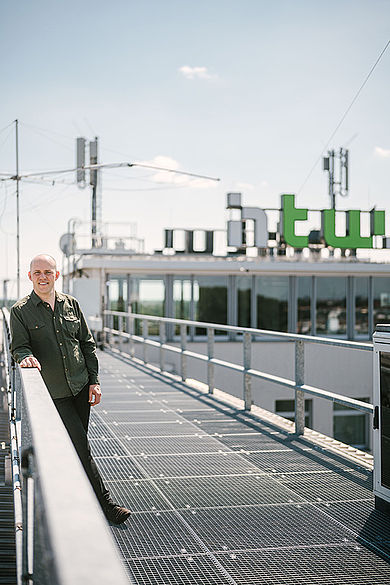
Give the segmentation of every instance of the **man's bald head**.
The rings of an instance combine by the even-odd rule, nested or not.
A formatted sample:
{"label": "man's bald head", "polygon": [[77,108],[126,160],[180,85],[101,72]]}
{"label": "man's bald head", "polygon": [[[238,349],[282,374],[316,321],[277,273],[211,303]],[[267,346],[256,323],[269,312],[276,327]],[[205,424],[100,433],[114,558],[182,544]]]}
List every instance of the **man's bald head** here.
{"label": "man's bald head", "polygon": [[34,263],[42,261],[46,261],[52,266],[53,270],[57,270],[56,260],[50,255],[46,254],[39,254],[32,259],[30,263],[30,272],[32,272],[32,268]]}

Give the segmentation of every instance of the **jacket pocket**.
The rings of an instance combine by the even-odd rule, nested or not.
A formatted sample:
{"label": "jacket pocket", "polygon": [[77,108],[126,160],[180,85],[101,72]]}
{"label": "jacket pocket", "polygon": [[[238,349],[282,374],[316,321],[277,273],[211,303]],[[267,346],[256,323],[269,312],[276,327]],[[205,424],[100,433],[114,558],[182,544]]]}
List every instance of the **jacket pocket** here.
{"label": "jacket pocket", "polygon": [[37,323],[33,325],[30,325],[29,328],[30,336],[35,337],[46,334],[45,333],[45,324],[43,323]]}
{"label": "jacket pocket", "polygon": [[75,317],[76,316],[63,315],[63,322],[67,330],[72,336],[76,336],[80,328],[80,320]]}

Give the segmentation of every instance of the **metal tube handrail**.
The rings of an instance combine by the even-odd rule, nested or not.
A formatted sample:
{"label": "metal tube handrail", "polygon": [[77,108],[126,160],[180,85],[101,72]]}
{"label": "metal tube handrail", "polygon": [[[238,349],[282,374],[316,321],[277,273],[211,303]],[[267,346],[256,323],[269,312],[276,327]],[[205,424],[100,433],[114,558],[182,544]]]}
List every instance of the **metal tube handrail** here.
{"label": "metal tube handrail", "polygon": [[[48,571],[47,565],[40,567],[43,557],[51,558],[53,573],[50,577],[50,585],[105,585],[112,582],[118,585],[126,585],[134,580],[126,575],[112,536],[102,511],[72,443],[40,374],[36,368],[21,368],[20,373],[21,384],[18,389],[23,395],[23,414],[22,423],[28,423],[28,433],[23,428],[22,471],[24,477],[22,485],[23,503],[23,529],[24,539],[31,539],[27,523],[30,514],[29,504],[26,500],[26,490],[30,489],[31,477],[35,492],[37,484],[39,499],[42,504],[37,506],[37,513],[44,514],[44,522],[34,523],[34,539],[36,530],[40,531],[36,536],[37,547],[43,547],[40,538],[44,537],[44,550],[37,548],[37,572],[33,576],[34,582],[47,584],[47,574],[40,576],[39,570]],[[26,550],[32,550],[28,540],[23,549],[23,565],[26,569],[29,565],[26,561]],[[88,557],[85,547],[89,542],[93,549],[93,563]],[[58,456],[58,444],[61,444],[61,457]],[[28,573],[25,577],[27,582],[32,578]],[[9,340],[5,339],[6,348]]]}
{"label": "metal tube handrail", "polygon": [[10,335],[9,324],[9,313],[7,309],[3,307],[2,311],[3,329],[3,349],[5,377],[7,391],[8,411],[10,430],[10,446],[12,479],[13,502],[14,510],[15,545],[16,553],[16,572],[18,585],[22,585],[22,570],[23,524],[20,465],[19,454],[19,438],[14,414],[12,394],[13,390],[11,386],[10,371],[11,368],[9,346]]}
{"label": "metal tube handrail", "polygon": [[102,314],[107,315],[132,318],[137,319],[146,319],[150,321],[170,323],[180,325],[194,326],[200,328],[206,329],[211,328],[215,330],[239,333],[249,333],[255,336],[263,335],[269,337],[273,337],[291,341],[297,341],[301,340],[305,342],[315,343],[368,351],[372,351],[373,347],[372,343],[363,343],[338,339],[297,334],[252,328],[226,325],[214,323],[186,320],[125,312],[106,310]]}
{"label": "metal tube handrail", "polygon": [[[243,389],[245,409],[250,410],[252,403],[251,377],[255,377],[290,389],[295,391],[295,433],[301,435],[304,431],[304,395],[309,394],[316,397],[326,399],[368,414],[373,414],[373,405],[365,402],[309,385],[304,383],[304,343],[317,343],[352,349],[367,350],[372,351],[372,345],[294,334],[249,328],[238,327],[147,315],[128,312],[126,316],[132,324],[137,319],[142,320],[144,333],[147,329],[145,322],[173,323],[180,326],[180,347],[175,346],[155,340],[148,339],[145,335],[139,336],[122,332],[110,327],[104,327],[104,331],[111,335],[125,336],[130,340],[158,348],[162,351],[168,351],[180,354],[181,358],[181,379],[185,381],[186,360],[187,356],[208,363],[208,380],[209,394],[214,391],[214,371],[209,369],[217,365],[243,374]],[[251,343],[254,335],[269,335],[295,342],[295,379],[292,380],[257,370],[251,367]],[[214,330],[222,330],[243,333],[244,346],[244,365],[237,364],[214,357]],[[187,350],[184,338],[188,326],[195,326],[207,329],[208,347],[207,355]],[[103,314],[109,316],[111,320],[116,316],[122,317],[125,313],[106,310]]]}

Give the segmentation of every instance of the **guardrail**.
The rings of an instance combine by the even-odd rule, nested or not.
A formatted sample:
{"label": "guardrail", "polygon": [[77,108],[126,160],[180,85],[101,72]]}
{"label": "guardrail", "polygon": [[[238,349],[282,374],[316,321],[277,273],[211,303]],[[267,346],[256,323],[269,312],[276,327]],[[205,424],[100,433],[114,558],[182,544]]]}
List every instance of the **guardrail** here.
{"label": "guardrail", "polygon": [[[210,395],[214,390],[214,374],[215,366],[220,366],[241,373],[243,380],[243,398],[246,411],[250,410],[253,402],[251,383],[252,378],[257,378],[271,382],[295,391],[295,436],[303,435],[305,419],[304,398],[306,394],[326,399],[369,414],[373,414],[373,405],[319,388],[305,384],[305,369],[304,348],[305,344],[312,343],[366,351],[372,351],[372,344],[347,341],[265,330],[201,322],[106,310],[104,314],[104,331],[108,345],[111,335],[128,340],[130,345],[130,355],[134,357],[134,342],[143,343],[143,362],[147,364],[147,346],[159,348],[160,371],[164,371],[165,351],[180,354],[180,375],[183,382],[187,377],[187,357],[207,362],[207,384]],[[277,376],[252,368],[251,351],[253,337],[275,338],[295,343],[295,376],[293,380]],[[243,365],[222,360],[214,357],[215,331],[224,331],[235,337],[242,335],[242,345]],[[188,327],[207,329],[207,355],[187,350]],[[166,324],[172,324],[180,328],[180,347],[168,344],[166,340]],[[148,333],[149,323],[158,323],[159,341],[150,338]],[[135,321],[142,321],[142,335],[134,335]],[[118,322],[114,328],[114,320]]]}
{"label": "guardrail", "polygon": [[[3,341],[3,352],[6,357],[11,423],[16,442],[13,446],[13,481],[15,496],[16,543],[18,584],[61,585],[105,585],[110,582],[119,585],[128,585],[130,579],[126,574],[122,565],[106,520],[71,441],[38,370],[34,368],[20,368],[14,364],[9,352],[9,312],[3,309],[4,336]],[[19,456],[21,463],[19,471]]]}

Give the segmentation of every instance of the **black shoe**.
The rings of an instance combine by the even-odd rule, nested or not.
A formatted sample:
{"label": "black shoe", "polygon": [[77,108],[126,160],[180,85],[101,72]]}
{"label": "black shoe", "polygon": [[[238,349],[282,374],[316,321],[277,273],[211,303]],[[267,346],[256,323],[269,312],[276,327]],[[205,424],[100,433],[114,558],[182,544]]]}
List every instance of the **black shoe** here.
{"label": "black shoe", "polygon": [[108,521],[114,524],[118,525],[123,523],[130,517],[131,512],[128,508],[122,507],[118,505],[114,505],[109,508],[105,510],[105,515]]}

